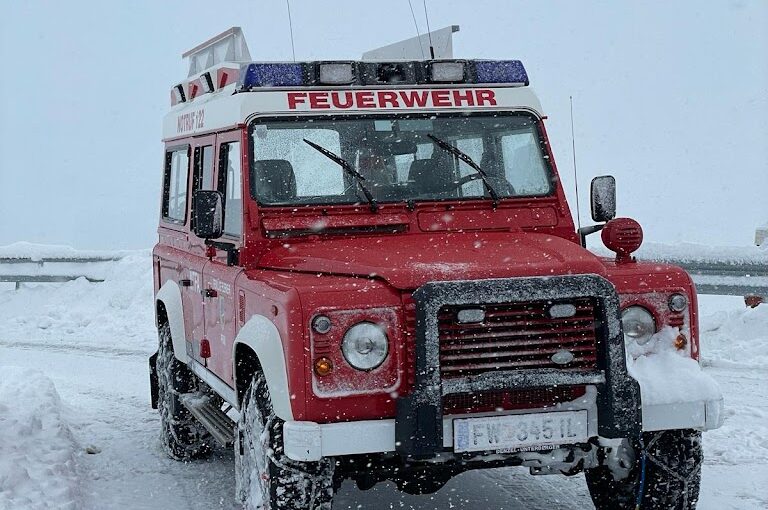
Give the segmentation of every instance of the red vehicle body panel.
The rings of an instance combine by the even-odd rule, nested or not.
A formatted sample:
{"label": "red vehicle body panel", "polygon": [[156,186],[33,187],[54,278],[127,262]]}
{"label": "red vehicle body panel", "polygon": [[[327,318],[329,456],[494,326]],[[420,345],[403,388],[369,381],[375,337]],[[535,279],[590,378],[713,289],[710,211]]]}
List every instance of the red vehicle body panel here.
{"label": "red vehicle body panel", "polygon": [[445,233],[326,239],[320,243],[309,240],[287,240],[280,246],[272,249],[261,258],[260,265],[267,268],[317,273],[326,273],[381,277],[399,290],[414,289],[429,281],[540,276],[589,273],[606,274],[605,266],[593,255],[574,243],[552,235],[531,233],[464,232],[460,233]]}

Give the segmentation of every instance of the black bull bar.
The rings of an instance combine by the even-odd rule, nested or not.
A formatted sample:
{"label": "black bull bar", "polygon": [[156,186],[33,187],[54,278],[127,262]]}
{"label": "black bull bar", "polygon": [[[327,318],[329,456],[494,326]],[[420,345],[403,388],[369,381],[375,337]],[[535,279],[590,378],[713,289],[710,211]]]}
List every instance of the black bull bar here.
{"label": "black bull bar", "polygon": [[[597,387],[598,432],[602,438],[636,438],[642,429],[641,405],[639,384],[627,373],[623,335],[621,325],[619,299],[613,284],[598,275],[562,276],[438,282],[427,283],[413,293],[416,309],[416,332],[415,385],[410,395],[397,399],[396,433],[397,450],[403,457],[430,458],[443,450],[443,427],[442,396],[479,391],[534,388],[567,385],[593,385]],[[599,317],[597,328],[597,370],[529,369],[487,372],[479,375],[445,380],[441,379],[438,311],[446,305],[474,305],[552,300],[557,301],[585,297],[596,298]]]}

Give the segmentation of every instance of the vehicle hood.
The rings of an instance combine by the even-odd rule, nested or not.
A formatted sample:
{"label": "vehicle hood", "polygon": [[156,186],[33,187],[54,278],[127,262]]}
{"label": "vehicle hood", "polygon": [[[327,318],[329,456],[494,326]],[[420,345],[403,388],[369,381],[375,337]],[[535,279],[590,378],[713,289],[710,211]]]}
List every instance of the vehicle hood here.
{"label": "vehicle hood", "polygon": [[396,288],[403,290],[416,288],[430,281],[439,281],[534,276],[545,276],[588,273],[606,275],[606,267],[597,257],[575,243],[551,235],[528,233],[447,233],[443,234],[417,234],[387,237],[365,237],[329,239],[292,239],[269,251],[261,258],[258,265],[264,268],[325,274],[348,275],[383,278]]}

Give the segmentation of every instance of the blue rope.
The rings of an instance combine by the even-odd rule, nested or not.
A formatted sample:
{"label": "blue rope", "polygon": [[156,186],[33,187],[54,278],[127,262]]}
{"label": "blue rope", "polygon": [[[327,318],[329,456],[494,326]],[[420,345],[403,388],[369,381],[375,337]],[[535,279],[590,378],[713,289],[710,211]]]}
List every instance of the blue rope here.
{"label": "blue rope", "polygon": [[641,449],[641,464],[640,481],[637,494],[635,510],[640,510],[641,508],[643,495],[644,495],[645,484],[646,468],[646,451],[641,432],[639,437]]}

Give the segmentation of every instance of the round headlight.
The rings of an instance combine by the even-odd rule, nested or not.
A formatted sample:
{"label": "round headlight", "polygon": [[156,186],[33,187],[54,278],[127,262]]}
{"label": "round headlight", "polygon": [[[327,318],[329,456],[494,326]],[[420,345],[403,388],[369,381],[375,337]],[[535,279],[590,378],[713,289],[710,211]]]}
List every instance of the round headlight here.
{"label": "round headlight", "polygon": [[679,293],[677,293],[670,296],[668,304],[670,309],[674,312],[681,312],[686,309],[688,304],[688,300],[686,296]]}
{"label": "round headlight", "polygon": [[386,334],[380,326],[370,322],[362,322],[353,326],[345,333],[342,344],[342,351],[345,358],[350,365],[359,370],[371,370],[381,365],[388,355],[388,339]]}
{"label": "round headlight", "polygon": [[653,316],[645,308],[638,306],[631,306],[622,311],[622,323],[625,341],[629,342],[631,340],[640,345],[647,343],[656,332],[656,325]]}

